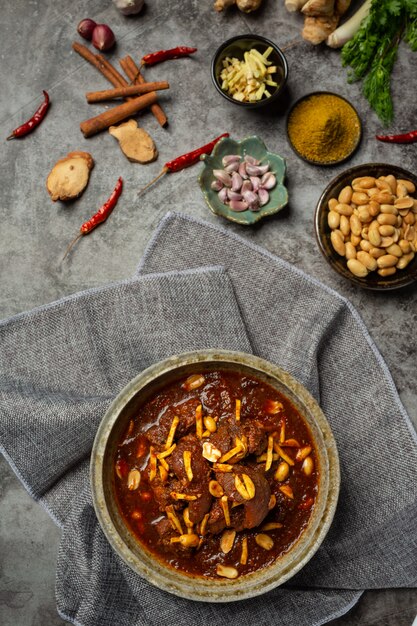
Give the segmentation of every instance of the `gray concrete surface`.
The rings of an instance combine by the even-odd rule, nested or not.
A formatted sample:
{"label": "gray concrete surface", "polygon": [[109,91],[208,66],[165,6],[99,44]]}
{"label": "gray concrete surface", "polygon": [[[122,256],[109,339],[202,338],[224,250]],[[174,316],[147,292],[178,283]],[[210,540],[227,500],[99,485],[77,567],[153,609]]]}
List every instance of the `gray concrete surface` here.
{"label": "gray concrete surface", "polygon": [[[198,146],[225,130],[238,139],[251,134],[260,134],[269,148],[287,158],[290,209],[250,230],[225,223],[230,229],[266,247],[348,297],[358,309],[391,370],[398,389],[413,421],[417,424],[416,381],[416,286],[388,294],[362,292],[337,276],[323,260],[316,245],[312,218],[315,204],[323,188],[344,166],[326,169],[309,166],[295,157],[285,138],[285,114],[293,99],[313,90],[335,90],[355,103],[364,121],[364,139],[351,164],[379,161],[416,169],[416,146],[392,146],[375,142],[374,134],[382,128],[361,95],[359,85],[347,85],[338,52],[313,48],[303,43],[287,51],[290,73],[288,93],[276,111],[247,112],[225,102],[212,87],[209,74],[210,60],[217,46],[227,37],[249,31],[265,35],[282,45],[300,36],[301,18],[285,11],[282,0],[266,0],[258,14],[246,16],[234,10],[227,15],[214,13],[211,0],[148,0],[146,10],[139,17],[123,18],[110,3],[96,0],[16,0],[2,3],[0,25],[2,88],[0,92],[0,136],[5,137],[34,111],[40,101],[42,89],[48,89],[53,103],[45,123],[24,141],[4,142],[0,155],[0,319],[72,293],[131,275],[153,230],[167,210],[174,209],[217,222],[204,203],[195,179],[200,166],[166,177],[139,200],[135,192],[158,172],[165,161]],[[197,45],[195,58],[168,63],[148,70],[150,80],[169,80],[172,89],[161,97],[170,121],[168,130],[161,129],[149,113],[142,115],[141,124],[154,138],[160,153],[158,161],[145,167],[127,162],[113,138],[105,133],[86,141],[77,126],[95,110],[85,102],[84,91],[107,88],[106,80],[70,49],[79,20],[88,16],[113,26],[119,45],[109,57],[114,60],[128,53],[138,60],[144,53],[181,44]],[[3,459],[0,463],[0,625],[5,626],[57,626],[64,623],[56,614],[54,596],[54,571],[59,532],[45,512],[28,496]],[[417,612],[417,590],[384,590],[366,592],[358,605],[332,626],[410,626]],[[76,202],[65,205],[52,203],[44,187],[47,175],[55,160],[76,149],[90,151],[96,162],[86,193]],[[415,86],[410,77],[417,75],[417,58],[402,45],[392,82],[397,118],[394,129],[406,130],[415,125]],[[82,240],[64,265],[59,262],[66,247],[82,223],[106,199],[120,174],[125,178],[125,190],[117,208],[107,224]]]}

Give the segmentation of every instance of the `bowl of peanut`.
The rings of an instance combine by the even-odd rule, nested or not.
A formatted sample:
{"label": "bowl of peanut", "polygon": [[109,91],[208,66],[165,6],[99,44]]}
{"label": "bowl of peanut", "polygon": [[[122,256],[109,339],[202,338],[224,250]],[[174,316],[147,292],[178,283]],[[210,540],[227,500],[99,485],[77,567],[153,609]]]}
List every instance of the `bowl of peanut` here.
{"label": "bowl of peanut", "polygon": [[399,166],[379,163],[369,163],[350,168],[333,179],[322,193],[315,210],[315,231],[320,250],[333,269],[356,285],[370,290],[389,290],[406,286],[417,280],[417,176]]}

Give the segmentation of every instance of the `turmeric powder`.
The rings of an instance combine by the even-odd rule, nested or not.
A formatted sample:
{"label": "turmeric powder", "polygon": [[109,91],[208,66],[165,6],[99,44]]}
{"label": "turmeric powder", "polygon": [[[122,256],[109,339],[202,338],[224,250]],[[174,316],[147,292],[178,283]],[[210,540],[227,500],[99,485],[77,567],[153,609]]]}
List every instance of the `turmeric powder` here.
{"label": "turmeric powder", "polygon": [[330,164],[342,161],[348,157],[358,145],[361,133],[361,126],[359,118],[353,107],[345,100],[337,95],[322,93],[309,96],[299,102],[290,113],[287,125],[288,136],[293,147],[300,156],[310,161],[323,164]]}

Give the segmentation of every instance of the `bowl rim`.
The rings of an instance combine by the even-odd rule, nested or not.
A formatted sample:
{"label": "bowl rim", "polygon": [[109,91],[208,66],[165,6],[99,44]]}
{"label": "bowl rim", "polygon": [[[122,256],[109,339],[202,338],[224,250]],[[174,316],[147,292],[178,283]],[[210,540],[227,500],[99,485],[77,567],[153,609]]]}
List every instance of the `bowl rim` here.
{"label": "bowl rim", "polygon": [[[346,274],[340,271],[338,265],[332,261],[327,252],[322,239],[326,235],[321,233],[320,224],[320,219],[322,212],[326,210],[324,203],[325,197],[339,184],[344,181],[348,174],[353,179],[359,174],[366,175],[362,172],[368,168],[373,168],[387,170],[391,173],[400,172],[403,178],[409,178],[415,182],[417,188],[417,175],[397,165],[377,162],[369,162],[350,167],[337,175],[326,185],[317,202],[314,215],[314,227],[316,240],[320,251],[328,263],[337,274],[362,288],[373,291],[389,291],[403,288],[412,284],[417,280],[417,266],[411,273],[406,270],[401,278],[397,278],[388,277],[381,279],[385,281],[384,285],[376,283],[371,284],[366,280],[355,276],[346,269]],[[390,278],[394,281],[390,284]]]}
{"label": "bowl rim", "polygon": [[[335,440],[329,424],[318,404],[305,387],[283,369],[261,358],[241,352],[224,350],[210,349],[176,355],[150,366],[129,382],[113,401],[99,425],[92,449],[90,465],[90,479],[93,503],[100,526],[114,551],[131,569],[157,587],[181,597],[196,601],[227,602],[247,599],[267,592],[283,583],[298,572],[312,557],[320,546],[329,529],[335,513],[340,487],[340,464]],[[106,448],[113,428],[126,406],[138,393],[155,379],[176,370],[181,366],[193,366],[210,362],[221,368],[221,364],[230,364],[263,372],[268,378],[276,378],[280,385],[287,387],[309,414],[306,420],[310,431],[315,430],[315,443],[318,450],[317,437],[322,447],[318,453],[319,460],[326,470],[321,472],[317,502],[306,529],[287,553],[292,553],[297,557],[288,563],[284,569],[274,574],[272,565],[234,580],[194,578],[177,572],[150,554],[137,542],[141,557],[134,554],[118,533],[106,504],[106,496],[103,476]]]}
{"label": "bowl rim", "polygon": [[[296,100],[291,106],[287,114],[285,126],[286,132],[287,140],[291,148],[296,155],[305,162],[317,166],[329,167],[341,164],[349,160],[357,151],[361,143],[363,136],[363,127],[361,119],[355,106],[345,97],[335,92],[322,90],[310,92],[305,94]],[[297,106],[303,101],[312,96],[316,96],[317,95],[331,95],[345,101],[353,110],[357,117],[359,124],[359,132],[357,141],[350,153],[341,159],[329,162],[326,162],[309,159],[301,154],[292,143],[288,130],[289,121],[292,113]]]}
{"label": "bowl rim", "polygon": [[[275,101],[282,92],[287,82],[289,70],[286,56],[279,46],[269,39],[261,35],[249,33],[242,35],[236,35],[223,42],[217,49],[212,57],[210,70],[212,81],[216,89],[226,100],[232,103],[248,109],[255,109]],[[215,72],[215,66],[218,58],[225,48],[229,46],[236,41],[244,39],[253,39],[272,47],[279,57],[282,63],[284,76],[282,82],[269,97],[265,98],[253,103],[247,102],[241,102],[232,98],[221,88]]]}

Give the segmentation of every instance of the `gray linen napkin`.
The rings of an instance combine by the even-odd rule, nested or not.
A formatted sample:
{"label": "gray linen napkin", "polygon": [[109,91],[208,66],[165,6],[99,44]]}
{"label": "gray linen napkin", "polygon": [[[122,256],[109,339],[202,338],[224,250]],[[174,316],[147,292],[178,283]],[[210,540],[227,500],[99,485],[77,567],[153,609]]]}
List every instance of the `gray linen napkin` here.
{"label": "gray linen napkin", "polygon": [[227,274],[219,268],[146,276],[78,294],[0,323],[0,445],[2,451],[27,489],[46,509],[63,530],[58,559],[56,589],[58,611],[63,618],[82,626],[140,626],[180,624],[186,626],[198,623],[222,626],[260,625],[296,623],[300,626],[321,624],[345,612],[360,597],[360,592],[321,590],[305,592],[280,589],[257,600],[230,605],[214,605],[189,602],[159,591],[133,573],[111,550],[99,526],[92,506],[88,475],[89,454],[97,426],[108,405],[124,384],[146,366],[173,353],[207,347],[220,347],[250,352],[251,348]]}

